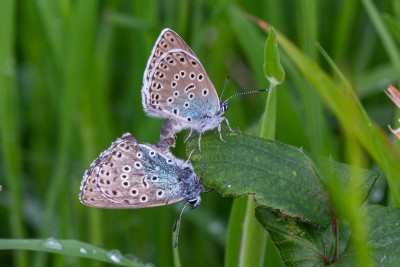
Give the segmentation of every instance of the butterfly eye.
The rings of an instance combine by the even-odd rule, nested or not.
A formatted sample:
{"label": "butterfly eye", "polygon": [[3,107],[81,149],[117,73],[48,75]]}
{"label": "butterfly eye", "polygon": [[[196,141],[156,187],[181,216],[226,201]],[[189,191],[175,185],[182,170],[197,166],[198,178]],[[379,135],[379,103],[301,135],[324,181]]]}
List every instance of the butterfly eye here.
{"label": "butterfly eye", "polygon": [[189,204],[193,205],[197,203],[197,199],[193,199],[188,201],[189,203]]}
{"label": "butterfly eye", "polygon": [[230,105],[226,102],[223,102],[222,105],[222,112],[226,112],[229,106]]}
{"label": "butterfly eye", "polygon": [[194,199],[190,199],[189,198],[188,203],[194,208],[199,205],[201,199],[199,198],[201,197],[198,197]]}

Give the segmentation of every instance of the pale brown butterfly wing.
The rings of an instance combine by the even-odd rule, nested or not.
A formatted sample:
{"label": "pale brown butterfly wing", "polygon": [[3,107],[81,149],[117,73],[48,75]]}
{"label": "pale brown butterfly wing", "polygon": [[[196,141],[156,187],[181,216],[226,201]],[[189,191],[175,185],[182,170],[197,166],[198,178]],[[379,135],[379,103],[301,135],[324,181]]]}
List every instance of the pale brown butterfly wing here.
{"label": "pale brown butterfly wing", "polygon": [[146,102],[145,109],[149,114],[157,117],[170,118],[175,118],[193,126],[192,128],[199,128],[201,122],[216,115],[220,108],[219,98],[214,87],[205,70],[197,58],[193,55],[182,50],[174,49],[162,55],[155,66],[153,71],[150,75],[151,85],[150,83],[149,93],[146,97]]}
{"label": "pale brown butterfly wing", "polygon": [[171,155],[166,155],[162,153],[155,147],[150,145],[138,143],[130,134],[126,134],[115,142],[92,163],[90,170],[86,171],[82,181],[80,199],[83,204],[93,207],[123,209],[149,207],[165,205],[182,200],[182,190],[179,179],[188,175],[182,168],[182,162]]}
{"label": "pale brown butterfly wing", "polygon": [[153,67],[154,67],[161,56],[170,50],[175,49],[180,49],[185,51],[193,55],[195,55],[191,49],[180,36],[170,29],[166,28],[160,34],[152,50],[151,55],[148,60],[146,68],[144,73],[143,84],[149,82],[149,76],[152,71]]}

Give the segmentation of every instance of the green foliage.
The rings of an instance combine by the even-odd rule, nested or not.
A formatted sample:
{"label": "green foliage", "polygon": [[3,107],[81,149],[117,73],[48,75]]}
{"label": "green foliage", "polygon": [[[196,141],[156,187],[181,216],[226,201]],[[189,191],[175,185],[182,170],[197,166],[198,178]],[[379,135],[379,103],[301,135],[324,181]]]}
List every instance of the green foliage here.
{"label": "green foliage", "polygon": [[[65,1],[43,0],[21,1],[1,0],[0,5],[0,216],[0,262],[6,266],[109,266],[113,263],[105,256],[116,248],[123,254],[133,254],[143,262],[150,262],[157,266],[223,266],[262,266],[323,264],[334,259],[337,247],[339,266],[396,265],[398,207],[400,202],[399,142],[389,138],[388,123],[395,128],[400,112],[393,116],[395,108],[383,92],[390,83],[399,86],[399,22],[400,6],[397,1],[346,0],[336,1],[183,1],[161,0],[139,1]],[[205,182],[216,189],[213,193],[204,194],[202,206],[183,216],[179,250],[173,251],[172,226],[178,214],[179,205],[139,210],[105,210],[86,207],[79,203],[77,196],[82,175],[92,161],[116,138],[129,131],[141,142],[157,143],[162,121],[149,118],[142,111],[140,91],[143,72],[153,44],[160,31],[167,26],[176,30],[194,49],[219,93],[228,73],[232,77],[223,99],[235,92],[268,88],[269,82],[266,78],[272,76],[285,81],[265,94],[251,95],[233,99],[226,114],[236,134],[223,133],[226,143],[220,141],[215,130],[203,138],[203,154],[195,153],[193,159],[199,174],[205,163],[210,163],[203,176]],[[66,248],[60,251],[50,250],[41,245],[52,236]],[[274,26],[276,35],[271,34],[267,43],[267,33],[254,20],[255,16]],[[185,158],[182,132],[173,153],[180,158]],[[337,219],[339,237],[336,243],[331,216],[332,209]],[[102,252],[91,256],[79,254],[78,247]],[[366,203],[366,198],[377,177],[377,172],[370,169],[378,169],[381,174]],[[249,195],[233,201],[220,195],[237,197]],[[241,132],[249,132],[269,140],[263,140]],[[137,262],[122,258],[134,266],[142,266]],[[359,166],[365,169],[349,167],[338,162]],[[253,182],[244,183],[244,176]],[[371,206],[373,202],[385,206]]]}
{"label": "green foliage", "polygon": [[[197,168],[207,166],[202,179],[207,186],[215,189],[224,197],[230,197],[237,198],[250,195],[257,204],[256,217],[263,226],[269,232],[274,243],[279,249],[283,262],[289,266],[320,266],[337,261],[337,242],[341,243],[346,247],[350,247],[348,236],[342,233],[347,229],[346,224],[338,223],[340,216],[337,212],[340,206],[330,184],[339,184],[344,187],[348,186],[354,176],[358,176],[360,188],[355,188],[365,201],[371,189],[379,176],[379,172],[356,168],[328,159],[319,158],[314,159],[302,150],[277,142],[239,133],[230,133],[226,132],[223,139],[228,142],[220,142],[218,133],[206,134],[202,139],[202,152],[193,154],[192,160]],[[190,149],[196,148],[198,140],[194,139],[189,144]]]}
{"label": "green foliage", "polygon": [[[222,196],[237,198],[251,194],[258,205],[279,211],[286,216],[294,217],[306,222],[326,226],[331,222],[331,209],[330,205],[331,197],[327,191],[329,176],[342,185],[346,185],[352,175],[359,175],[361,187],[357,189],[365,200],[379,175],[376,171],[362,170],[354,170],[347,165],[330,160],[321,159],[317,160],[312,159],[305,151],[277,142],[239,133],[224,133],[224,139],[228,142],[220,142],[218,132],[202,137],[202,152],[193,154],[191,158],[197,169],[207,166],[202,179],[206,185],[217,190]],[[194,149],[197,144],[195,139],[189,143],[189,149]]]}
{"label": "green foliage", "polygon": [[277,46],[275,34],[275,30],[272,28],[269,32],[268,38],[265,45],[264,56],[264,73],[266,77],[271,84],[275,86],[282,83],[284,81],[285,73],[280,61],[279,56],[278,48]]}
{"label": "green foliage", "polygon": [[[369,224],[368,230],[369,234],[369,241],[367,245],[371,248],[372,256],[372,265],[377,266],[396,266],[400,259],[398,251],[400,243],[400,234],[399,230],[400,210],[397,208],[389,208],[376,205],[370,205],[367,209]],[[356,263],[356,254],[353,246],[349,245],[343,253],[338,262],[337,266],[354,266]]]}
{"label": "green foliage", "polygon": [[[336,247],[336,242],[333,228],[329,226],[322,227],[314,224],[305,223],[288,216],[283,216],[278,212],[259,205],[256,210],[256,216],[262,225],[267,229],[271,236],[271,238],[278,248],[281,254],[281,256],[286,266],[324,266],[335,259]],[[341,237],[346,237],[345,235],[341,235]]]}

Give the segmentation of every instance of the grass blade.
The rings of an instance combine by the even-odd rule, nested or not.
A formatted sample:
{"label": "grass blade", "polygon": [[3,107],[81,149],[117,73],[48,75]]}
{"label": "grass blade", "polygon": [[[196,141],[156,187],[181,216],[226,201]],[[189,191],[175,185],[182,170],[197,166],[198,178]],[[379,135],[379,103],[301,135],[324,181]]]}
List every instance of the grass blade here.
{"label": "grass blade", "polygon": [[[1,194],[8,193],[10,206],[8,206],[9,222],[11,230],[11,236],[17,238],[21,238],[25,237],[25,229],[23,224],[22,203],[23,196],[22,195],[22,179],[23,179],[21,150],[19,141],[20,131],[18,123],[20,120],[19,105],[18,100],[19,98],[16,86],[16,55],[14,54],[15,36],[15,22],[16,2],[12,1],[0,1],[0,23],[1,27],[0,32],[1,47],[0,52],[0,123],[0,135],[2,166],[1,176],[5,177]],[[17,251],[14,253],[16,266],[21,267],[29,266],[26,252]]]}

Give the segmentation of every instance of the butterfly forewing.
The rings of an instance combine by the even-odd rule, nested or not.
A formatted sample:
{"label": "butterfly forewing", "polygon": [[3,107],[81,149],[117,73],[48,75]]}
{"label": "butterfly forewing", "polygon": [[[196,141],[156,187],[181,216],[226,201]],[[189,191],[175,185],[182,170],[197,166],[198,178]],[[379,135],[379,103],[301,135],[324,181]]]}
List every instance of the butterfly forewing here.
{"label": "butterfly forewing", "polygon": [[164,140],[174,139],[177,133],[184,129],[190,129],[189,136],[195,129],[199,134],[199,149],[201,140],[202,133],[217,127],[220,134],[220,139],[223,141],[221,133],[221,122],[226,121],[231,131],[228,121],[223,115],[227,109],[228,102],[221,102],[214,87],[205,70],[200,62],[193,52],[181,38],[174,32],[168,29],[164,29],[161,33],[155,45],[151,54],[144,74],[142,92],[142,104],[146,113],[153,117],[162,118],[166,119],[161,129],[160,140],[161,147],[167,152],[169,143],[173,146],[176,142],[164,142]]}
{"label": "butterfly forewing", "polygon": [[123,209],[132,208],[150,207],[164,205],[176,202],[182,199],[182,189],[178,179],[186,175],[182,167],[182,162],[171,155],[167,155],[160,153],[157,148],[150,145],[142,144],[138,143],[130,134],[126,134],[115,142],[114,142],[110,148],[102,153],[99,158],[92,163],[91,169],[86,172],[82,182],[81,189],[80,199],[82,203],[93,207],[110,208],[119,208]]}
{"label": "butterfly forewing", "polygon": [[160,34],[154,46],[150,57],[148,60],[143,82],[145,83],[149,82],[149,76],[153,68],[162,55],[170,50],[175,49],[180,49],[185,51],[190,54],[195,55],[191,49],[185,42],[182,38],[178,36],[175,32],[170,29],[164,29]]}
{"label": "butterfly forewing", "polygon": [[196,57],[182,50],[172,50],[162,55],[150,76],[152,82],[150,86],[147,107],[146,111],[151,114],[162,117],[174,117],[193,124],[198,123],[208,117],[214,116],[219,109],[219,100],[214,87],[205,70]]}

